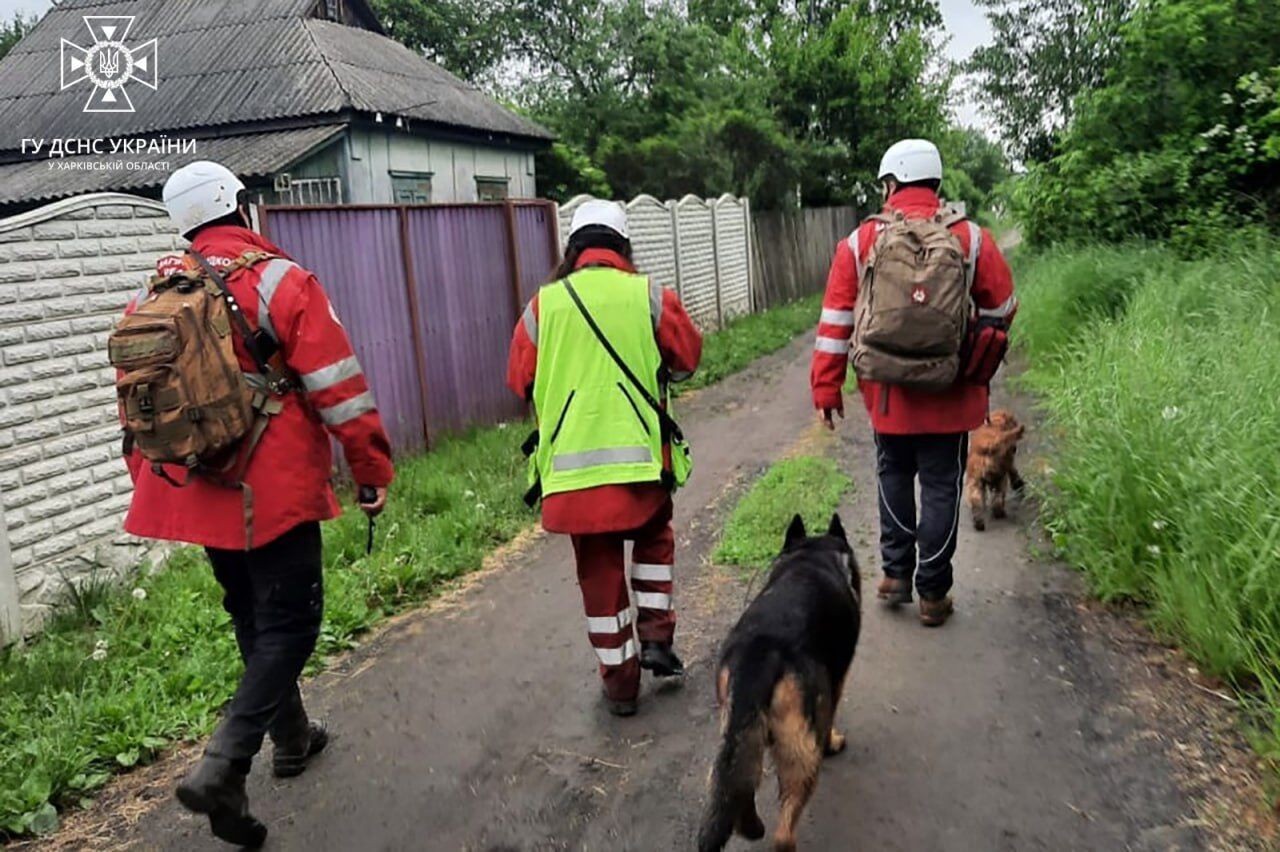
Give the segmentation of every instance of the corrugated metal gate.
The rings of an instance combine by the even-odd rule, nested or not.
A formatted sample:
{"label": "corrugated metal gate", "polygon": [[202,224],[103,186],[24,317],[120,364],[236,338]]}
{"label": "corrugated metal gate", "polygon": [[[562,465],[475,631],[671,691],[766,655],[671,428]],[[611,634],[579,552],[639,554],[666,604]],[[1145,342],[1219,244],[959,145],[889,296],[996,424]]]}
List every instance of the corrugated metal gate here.
{"label": "corrugated metal gate", "polygon": [[263,232],[320,279],[345,322],[398,452],[420,450],[436,435],[521,416],[523,407],[504,385],[508,339],[522,309],[560,258],[554,203],[538,201],[511,201],[503,203],[409,206],[269,206],[260,211]]}

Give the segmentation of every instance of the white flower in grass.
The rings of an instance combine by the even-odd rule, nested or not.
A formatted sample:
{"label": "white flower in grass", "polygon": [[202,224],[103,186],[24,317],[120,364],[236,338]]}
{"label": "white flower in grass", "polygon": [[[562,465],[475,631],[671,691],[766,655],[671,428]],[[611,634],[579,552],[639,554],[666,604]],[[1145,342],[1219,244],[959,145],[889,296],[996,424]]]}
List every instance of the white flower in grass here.
{"label": "white flower in grass", "polygon": [[96,662],[104,661],[108,655],[108,650],[104,647],[98,647],[91,653],[91,659]]}
{"label": "white flower in grass", "polygon": [[143,588],[139,587],[134,589],[132,592],[132,597],[137,601],[145,601],[147,597],[147,591]]}
{"label": "white flower in grass", "polygon": [[464,491],[464,497],[468,499],[473,499],[476,495],[474,491],[468,489],[468,490]]}
{"label": "white flower in grass", "polygon": [[105,639],[101,639],[96,642],[95,646],[95,650],[99,650],[104,652],[109,649],[109,642]]}
{"label": "white flower in grass", "polygon": [[474,506],[477,512],[484,512],[486,509],[486,505],[483,503],[478,503]]}
{"label": "white flower in grass", "polygon": [[1158,532],[1167,529],[1167,522],[1163,520],[1158,519],[1152,522],[1152,529]]}
{"label": "white flower in grass", "polygon": [[1163,409],[1162,416],[1166,421],[1171,421],[1177,418],[1181,412],[1179,407],[1175,406],[1168,406]]}
{"label": "white flower in grass", "polygon": [[500,430],[505,430],[509,427],[509,423],[503,422],[505,423],[500,423],[497,428]]}
{"label": "white flower in grass", "polygon": [[1161,554],[1161,548],[1157,545],[1149,545],[1147,548],[1148,553],[1153,557],[1159,557]]}

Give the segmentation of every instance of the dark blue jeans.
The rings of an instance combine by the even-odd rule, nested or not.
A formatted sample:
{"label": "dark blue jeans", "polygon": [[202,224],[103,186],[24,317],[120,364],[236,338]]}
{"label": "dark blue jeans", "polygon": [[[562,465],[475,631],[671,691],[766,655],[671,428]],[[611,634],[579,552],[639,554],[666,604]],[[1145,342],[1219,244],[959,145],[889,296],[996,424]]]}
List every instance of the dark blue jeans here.
{"label": "dark blue jeans", "polygon": [[318,640],[323,613],[322,550],[319,522],[303,523],[265,546],[248,551],[207,550],[216,578],[224,590],[224,607],[230,615],[245,668],[239,687],[205,751],[246,765],[260,749],[266,733],[278,744],[305,736],[308,723],[297,682]]}
{"label": "dark blue jeans", "polygon": [[[952,559],[956,550],[959,516],[968,444],[968,433],[925,435],[876,435],[882,563],[884,573],[892,578],[911,580],[914,575],[916,588],[922,598],[935,601],[946,596],[953,584]],[[916,497],[917,478],[920,486],[920,506],[917,514]]]}

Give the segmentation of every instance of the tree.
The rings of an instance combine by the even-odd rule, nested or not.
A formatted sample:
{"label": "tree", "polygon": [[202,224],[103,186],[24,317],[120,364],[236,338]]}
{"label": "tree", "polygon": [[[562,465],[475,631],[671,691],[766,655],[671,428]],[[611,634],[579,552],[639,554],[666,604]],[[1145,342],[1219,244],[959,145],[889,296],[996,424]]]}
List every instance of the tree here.
{"label": "tree", "polygon": [[19,11],[8,21],[0,24],[0,60],[34,27],[37,22],[36,18],[27,18]]}
{"label": "tree", "polygon": [[1023,159],[1042,160],[1051,156],[1055,134],[1072,120],[1076,96],[1099,85],[1117,57],[1122,25],[1133,13],[1137,0],[975,0],[986,9],[994,32],[994,42],[975,51],[967,67],[978,76],[978,89],[991,109],[1011,152]]}
{"label": "tree", "polygon": [[416,50],[468,81],[477,81],[493,70],[505,56],[505,49],[509,39],[507,28],[509,5],[505,0],[371,0],[371,5],[391,37]]}

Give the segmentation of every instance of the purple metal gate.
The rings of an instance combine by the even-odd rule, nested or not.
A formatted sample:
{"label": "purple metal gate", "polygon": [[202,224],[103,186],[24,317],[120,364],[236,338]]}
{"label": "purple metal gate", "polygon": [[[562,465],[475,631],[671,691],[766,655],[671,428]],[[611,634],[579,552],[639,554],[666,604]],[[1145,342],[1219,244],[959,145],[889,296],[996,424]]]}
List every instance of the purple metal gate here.
{"label": "purple metal gate", "polygon": [[422,450],[436,435],[520,417],[524,408],[504,384],[510,334],[522,310],[559,258],[554,204],[538,201],[488,204],[394,206],[266,207],[261,218],[264,233],[320,279],[346,325],[398,452]]}

